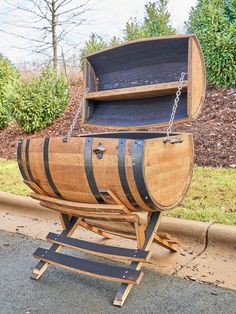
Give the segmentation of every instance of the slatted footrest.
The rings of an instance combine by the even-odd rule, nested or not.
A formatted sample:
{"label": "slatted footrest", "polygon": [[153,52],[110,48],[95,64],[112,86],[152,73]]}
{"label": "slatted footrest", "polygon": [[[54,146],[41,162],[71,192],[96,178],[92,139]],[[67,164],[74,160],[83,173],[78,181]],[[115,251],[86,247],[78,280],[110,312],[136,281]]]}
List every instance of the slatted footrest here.
{"label": "slatted footrest", "polygon": [[132,249],[122,248],[93,243],[69,237],[64,236],[50,232],[46,239],[50,242],[58,244],[67,247],[98,256],[107,257],[111,257],[118,258],[124,260],[143,262],[147,262],[151,256],[151,252],[139,249],[136,250]]}
{"label": "slatted footrest", "polygon": [[34,257],[43,261],[49,264],[54,265],[83,274],[104,279],[121,282],[131,284],[139,284],[143,276],[143,272],[137,270],[121,267],[113,266],[102,263],[95,262],[63,254],[40,248],[38,248],[33,255]]}

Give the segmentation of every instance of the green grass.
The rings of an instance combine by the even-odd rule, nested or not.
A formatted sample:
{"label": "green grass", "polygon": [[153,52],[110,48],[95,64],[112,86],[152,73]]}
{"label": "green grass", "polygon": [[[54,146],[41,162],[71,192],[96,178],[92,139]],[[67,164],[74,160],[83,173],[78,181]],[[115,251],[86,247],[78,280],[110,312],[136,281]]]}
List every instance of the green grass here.
{"label": "green grass", "polygon": [[[236,225],[236,169],[203,167],[195,167],[194,171],[193,180],[190,189],[181,206],[180,206],[175,209],[165,213],[165,215],[180,218],[219,223],[223,224]],[[3,191],[13,193],[20,195],[28,195],[30,191],[27,186],[23,184],[21,175],[18,169],[17,162],[0,159],[0,191]]]}
{"label": "green grass", "polygon": [[18,168],[18,165],[16,161],[11,161],[0,158],[0,191],[12,193],[20,195],[29,195],[30,191],[30,190],[23,182],[23,181],[22,177]]}
{"label": "green grass", "polygon": [[188,219],[211,222],[219,223],[223,224],[236,225],[236,169],[224,168],[200,167],[195,167],[192,182],[189,190],[185,198],[180,206],[165,214],[174,217]]}

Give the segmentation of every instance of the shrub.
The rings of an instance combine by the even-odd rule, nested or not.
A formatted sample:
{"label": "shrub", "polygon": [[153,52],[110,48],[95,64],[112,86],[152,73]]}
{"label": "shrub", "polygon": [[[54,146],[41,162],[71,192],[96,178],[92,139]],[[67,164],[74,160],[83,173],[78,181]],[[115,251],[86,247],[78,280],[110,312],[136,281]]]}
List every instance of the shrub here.
{"label": "shrub", "polygon": [[109,40],[108,46],[116,46],[122,43],[122,41],[119,37],[115,36],[113,36],[110,41]]}
{"label": "shrub", "polygon": [[8,112],[4,106],[0,103],[0,130],[6,127],[8,123],[10,120],[10,116]]}
{"label": "shrub", "polygon": [[147,37],[145,30],[142,24],[143,23],[138,22],[138,21],[136,17],[134,18],[129,18],[131,19],[127,22],[126,23],[124,31],[123,30],[124,36],[124,40],[127,41],[143,38]]}
{"label": "shrub", "polygon": [[131,18],[126,24],[124,31],[124,40],[132,40],[140,38],[148,37],[152,37],[175,34],[177,32],[170,25],[170,13],[167,8],[168,0],[157,0],[159,1],[149,2],[144,6],[145,12],[145,17],[143,22],[138,22],[136,18]]}
{"label": "shrub", "polygon": [[188,33],[195,33],[199,39],[204,53],[207,72],[208,82],[216,86],[229,87],[235,87],[236,85],[236,38],[236,0],[198,0],[196,7],[191,9],[189,20],[187,24]]}
{"label": "shrub", "polygon": [[103,49],[107,47],[108,45],[103,39],[102,37],[94,33],[92,33],[89,38],[85,43],[83,48],[81,49],[80,54],[80,68],[83,70],[85,56],[92,53]]}
{"label": "shrub", "polygon": [[15,86],[16,82],[19,81],[19,74],[15,67],[11,64],[9,60],[4,57],[0,55],[0,129],[4,128],[8,123],[10,121],[10,117],[7,106],[7,101],[9,90],[10,89],[14,86]]}
{"label": "shrub", "polygon": [[63,75],[57,76],[54,70],[50,69],[45,69],[40,77],[39,77],[27,82],[20,82],[15,90],[11,90],[8,101],[9,108],[12,115],[25,132],[37,131],[43,129],[48,125],[52,123],[55,118],[60,116],[64,111],[68,103],[69,97],[69,86]]}

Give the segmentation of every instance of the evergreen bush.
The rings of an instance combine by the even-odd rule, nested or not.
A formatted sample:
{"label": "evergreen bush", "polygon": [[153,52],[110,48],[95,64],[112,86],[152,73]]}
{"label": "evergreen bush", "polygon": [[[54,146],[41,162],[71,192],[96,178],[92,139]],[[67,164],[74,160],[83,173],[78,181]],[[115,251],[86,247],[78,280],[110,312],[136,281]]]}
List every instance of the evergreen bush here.
{"label": "evergreen bush", "polygon": [[210,84],[220,87],[236,87],[236,0],[198,0],[196,7],[192,8],[187,26],[188,33],[195,33],[198,37],[202,47],[205,58],[205,61],[207,73],[207,78]]}
{"label": "evergreen bush", "polygon": [[7,100],[9,91],[12,87],[13,89],[15,85],[19,80],[19,74],[15,67],[13,66],[9,60],[1,55],[0,56],[0,129],[2,129],[7,126],[8,122],[10,121],[10,117],[7,106]]}
{"label": "evergreen bush", "polygon": [[24,82],[23,81],[19,82],[16,89],[11,91],[8,98],[8,106],[12,116],[26,133],[43,129],[48,125],[52,123],[54,119],[60,116],[64,112],[69,100],[69,85],[63,75],[57,75],[54,70],[47,68],[42,73],[40,77]]}

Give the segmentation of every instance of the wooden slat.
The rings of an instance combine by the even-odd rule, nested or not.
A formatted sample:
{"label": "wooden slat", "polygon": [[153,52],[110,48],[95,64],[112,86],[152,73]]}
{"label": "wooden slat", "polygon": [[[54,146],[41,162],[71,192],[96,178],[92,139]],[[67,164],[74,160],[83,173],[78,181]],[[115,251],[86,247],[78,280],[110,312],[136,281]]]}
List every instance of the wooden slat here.
{"label": "wooden slat", "polygon": [[139,220],[137,215],[133,215],[114,213],[104,213],[97,211],[98,212],[91,211],[72,209],[64,207],[63,206],[47,202],[42,202],[41,200],[40,204],[41,206],[57,211],[61,213],[65,213],[76,217],[89,218],[91,218],[101,220],[110,220],[112,223],[112,220],[116,221],[120,221],[122,220],[126,221],[131,221],[135,222]]}
{"label": "wooden slat", "polygon": [[69,237],[63,236],[53,233],[49,233],[46,239],[50,242],[59,244],[63,246],[78,250],[84,252],[92,254],[97,256],[108,257],[112,257],[132,261],[140,261],[147,262],[150,258],[150,252],[142,250],[136,249],[138,250],[117,247],[104,245],[81,240]]}
{"label": "wooden slat", "polygon": [[134,226],[133,222],[113,222],[111,225],[110,221],[102,221],[90,219],[86,219],[85,221],[94,226],[102,230],[104,230],[111,234],[122,234],[122,236],[134,239],[136,239],[136,235]]}
{"label": "wooden slat", "polygon": [[144,158],[145,180],[150,194],[157,204],[158,208],[162,209],[173,208],[177,206],[186,194],[191,181],[193,165],[193,142],[191,134],[181,134],[177,136],[171,136],[171,138],[181,138],[184,142],[176,144],[165,143],[162,141],[156,141],[152,139],[145,142],[145,154]]}
{"label": "wooden slat", "polygon": [[23,180],[24,183],[32,190],[36,193],[43,194],[45,195],[46,194],[38,185],[31,181]]}
{"label": "wooden slat", "polygon": [[[151,214],[149,223],[146,229],[145,234],[145,240],[144,244],[142,248],[144,250],[149,250],[154,238],[160,222],[161,213],[159,212],[155,212]],[[122,283],[117,293],[114,301],[113,304],[117,306],[122,306],[128,295],[132,287],[132,284],[128,284]],[[132,262],[130,265],[130,269],[132,269],[139,270],[142,266],[142,262]]]}
{"label": "wooden slat", "polygon": [[81,226],[87,230],[88,230],[105,238],[108,239],[112,238],[112,236],[108,233],[92,225],[87,223],[80,218],[78,221],[78,225],[80,225]]}
{"label": "wooden slat", "polygon": [[170,241],[163,239],[159,236],[156,234],[154,238],[153,242],[158,244],[163,247],[170,250],[172,252],[177,252],[178,250],[176,246],[177,243],[174,243]]}
{"label": "wooden slat", "polygon": [[188,63],[189,79],[190,79],[188,91],[188,116],[195,119],[200,113],[204,102],[206,91],[206,71],[205,67],[203,54],[198,40],[195,36],[189,38],[189,44]]}
{"label": "wooden slat", "polygon": [[142,271],[139,271],[127,268],[114,266],[82,259],[64,254],[54,252],[50,251],[40,248],[38,248],[33,255],[36,258],[46,262],[53,265],[62,267],[63,268],[83,274],[104,279],[126,283],[139,284],[143,275]]}
{"label": "wooden slat", "polygon": [[55,198],[42,195],[34,194],[36,193],[31,193],[30,196],[35,199],[42,201],[47,201],[45,202],[56,204],[70,208],[81,209],[87,209],[85,210],[92,209],[98,209],[105,210],[107,209],[111,211],[114,210],[123,210],[124,208],[124,206],[123,205],[119,205],[101,204],[80,203],[63,200]]}
{"label": "wooden slat", "polygon": [[105,200],[109,199],[110,198],[114,203],[115,201],[115,204],[123,205],[124,207],[124,209],[123,209],[125,213],[129,214],[133,213],[125,207],[117,196],[110,190],[101,190],[99,191],[102,196],[104,199]]}
{"label": "wooden slat", "polygon": [[[137,39],[125,42],[116,46],[117,47],[125,46],[140,42],[147,42],[155,40],[166,40],[180,38],[178,39],[185,38],[189,38],[193,36],[192,34],[178,34],[176,35],[168,35],[164,36],[152,37]],[[87,59],[92,56],[98,55],[102,52],[109,51],[115,48],[112,46],[108,48],[107,48],[94,52],[87,54],[85,59]]]}
{"label": "wooden slat", "polygon": [[[162,96],[172,94],[177,90],[179,82],[167,82],[169,83],[164,83],[158,84],[148,85],[132,87],[118,89],[99,91],[95,92],[91,92],[87,94],[86,99],[91,100],[98,100],[102,101],[111,100],[136,99],[158,96]],[[184,92],[187,88],[187,81],[184,81],[183,86],[183,87]]]}
{"label": "wooden slat", "polygon": [[[48,263],[41,260],[40,260],[34,269],[31,276],[32,279],[38,280],[47,269],[49,265]],[[66,236],[70,236],[73,234],[77,227],[77,223],[78,219],[76,217],[72,217],[70,221],[69,227],[68,225],[67,228],[68,229],[63,230],[61,234],[62,235]],[[55,251],[59,252],[61,250],[62,246],[55,244],[53,244],[50,248],[49,250],[51,251]],[[66,219],[64,223],[66,226],[67,224],[67,223]],[[62,220],[63,218],[65,216],[62,216]]]}

